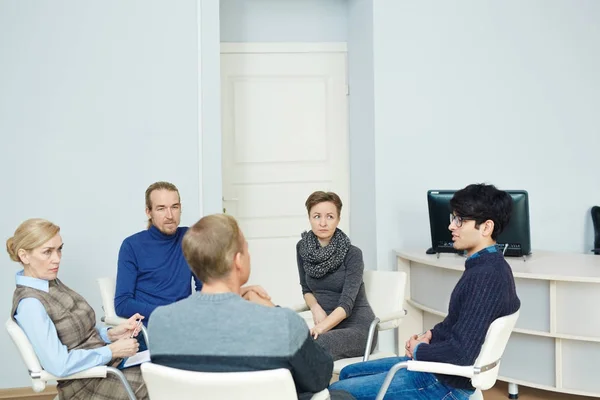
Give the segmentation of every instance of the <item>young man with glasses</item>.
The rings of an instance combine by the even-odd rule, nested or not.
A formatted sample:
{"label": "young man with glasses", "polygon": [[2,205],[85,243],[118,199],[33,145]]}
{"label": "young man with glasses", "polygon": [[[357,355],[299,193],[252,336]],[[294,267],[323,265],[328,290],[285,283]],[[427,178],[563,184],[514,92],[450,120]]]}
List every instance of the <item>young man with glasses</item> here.
{"label": "young man with glasses", "polygon": [[[514,313],[520,306],[511,269],[501,253],[496,250],[496,238],[508,224],[512,210],[512,199],[507,192],[499,190],[492,185],[472,184],[456,192],[450,203],[452,211],[449,228],[455,248],[466,252],[465,270],[451,295],[448,316],[432,329],[420,335],[414,335],[405,343],[406,357],[395,357],[359,363],[347,366],[340,372],[340,380],[330,388],[348,391],[358,399],[374,399],[378,392],[390,368],[397,363],[408,359],[464,365],[472,365],[479,353],[489,327],[495,319]],[[475,392],[468,378],[411,371],[402,368],[395,375],[385,398],[418,399],[440,399],[451,398],[459,400],[466,400]]]}

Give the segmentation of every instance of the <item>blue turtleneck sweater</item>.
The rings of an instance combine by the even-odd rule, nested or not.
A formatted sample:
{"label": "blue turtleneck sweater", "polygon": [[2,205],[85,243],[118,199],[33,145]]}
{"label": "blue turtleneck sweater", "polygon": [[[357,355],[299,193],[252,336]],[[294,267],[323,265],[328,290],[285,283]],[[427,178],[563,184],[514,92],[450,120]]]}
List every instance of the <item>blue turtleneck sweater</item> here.
{"label": "blue turtleneck sweater", "polygon": [[115,310],[117,315],[128,318],[137,312],[145,316],[144,322],[146,326],[150,316],[156,307],[169,304],[187,297],[191,294],[191,279],[194,278],[197,292],[201,289],[202,283],[192,274],[183,254],[181,245],[183,237],[188,227],[179,227],[174,235],[167,235],[159,231],[155,226],[151,226],[148,230],[142,231],[127,238],[123,241],[119,252],[115,299]]}
{"label": "blue turtleneck sweater", "polygon": [[[517,295],[512,270],[501,253],[497,252],[495,246],[491,246],[473,255],[466,260],[464,272],[451,295],[447,317],[432,329],[432,337],[430,344],[420,343],[412,354],[416,360],[449,363],[459,365],[472,365],[478,356],[484,341],[488,328],[495,319],[514,313],[520,308],[520,301]],[[453,387],[467,389],[473,389],[468,378],[444,375],[437,375],[440,380]]]}

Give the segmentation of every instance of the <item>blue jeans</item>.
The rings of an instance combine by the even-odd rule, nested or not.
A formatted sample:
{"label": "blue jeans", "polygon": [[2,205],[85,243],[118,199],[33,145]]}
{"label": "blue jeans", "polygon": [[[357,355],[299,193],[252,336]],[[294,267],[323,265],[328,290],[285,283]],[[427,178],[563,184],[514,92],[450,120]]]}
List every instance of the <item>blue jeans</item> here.
{"label": "blue jeans", "polygon": [[[385,395],[386,400],[398,399],[407,400],[467,400],[475,391],[454,388],[446,385],[437,379],[435,375],[430,373],[416,372],[401,369],[395,375]],[[387,373],[395,363],[410,360],[406,357],[393,357],[358,363],[347,366],[340,372],[339,381],[329,386],[331,390],[343,390],[349,392],[358,400],[371,400],[375,398],[384,381]]]}

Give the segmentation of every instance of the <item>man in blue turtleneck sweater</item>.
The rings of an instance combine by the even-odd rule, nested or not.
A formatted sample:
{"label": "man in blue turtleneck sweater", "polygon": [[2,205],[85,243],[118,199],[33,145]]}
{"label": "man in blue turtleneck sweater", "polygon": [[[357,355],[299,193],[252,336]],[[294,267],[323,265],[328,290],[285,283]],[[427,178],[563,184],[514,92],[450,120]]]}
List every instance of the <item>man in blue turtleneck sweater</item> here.
{"label": "man in blue turtleneck sweater", "polygon": [[[451,209],[449,229],[452,233],[454,248],[465,251],[467,256],[464,272],[451,295],[448,316],[431,330],[420,336],[414,335],[406,343],[406,357],[393,357],[350,365],[342,369],[339,378],[330,388],[348,391],[359,400],[375,398],[389,369],[397,363],[412,358],[416,360],[466,365],[472,365],[479,354],[489,327],[495,319],[512,314],[520,308],[520,301],[517,296],[511,268],[495,247],[497,237],[508,224],[512,210],[512,199],[507,192],[498,190],[492,185],[474,184],[456,192],[450,203]],[[448,398],[467,400],[474,390],[468,378],[411,371],[402,368],[396,373],[385,398],[414,399],[437,399]]]}
{"label": "man in blue turtleneck sweater", "polygon": [[[156,307],[170,304],[188,297],[192,292],[191,281],[194,280],[196,292],[202,289],[202,282],[192,274],[183,254],[181,241],[189,227],[179,227],[181,214],[181,205],[179,192],[176,186],[168,182],[155,182],[145,191],[146,213],[148,220],[148,229],[137,233],[124,240],[119,251],[118,266],[114,304],[117,315],[128,318],[136,313],[146,316],[143,321],[146,326],[150,316]],[[248,286],[242,289],[242,297],[249,291],[253,291],[265,298],[269,298],[268,294],[259,286]]]}
{"label": "man in blue turtleneck sweater", "polygon": [[193,277],[196,290],[200,290],[202,286],[200,280],[193,276],[184,257],[181,245],[183,237],[188,227],[179,227],[181,212],[180,196],[176,186],[167,182],[156,182],[149,186],[145,194],[148,229],[135,234],[124,240],[119,251],[115,301],[115,310],[118,316],[127,317],[139,313],[145,316],[144,322],[146,325],[149,317],[156,307],[169,304],[187,297],[192,293],[191,282]]}

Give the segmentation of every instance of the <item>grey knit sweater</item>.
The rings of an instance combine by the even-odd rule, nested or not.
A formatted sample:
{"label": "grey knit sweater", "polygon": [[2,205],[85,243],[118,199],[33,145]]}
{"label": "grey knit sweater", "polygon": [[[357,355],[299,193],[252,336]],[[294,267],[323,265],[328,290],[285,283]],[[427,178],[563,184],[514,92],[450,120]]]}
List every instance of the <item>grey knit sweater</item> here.
{"label": "grey knit sweater", "polygon": [[151,358],[153,363],[186,370],[210,372],[229,372],[263,370],[286,368],[290,370],[299,393],[312,393],[320,391],[327,387],[332,374],[333,363],[330,355],[310,337],[307,326],[303,319],[290,309],[265,307],[246,301],[235,293],[209,294],[197,292],[186,299],[155,309],[149,322],[150,348]]}

